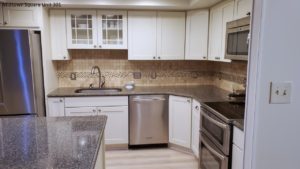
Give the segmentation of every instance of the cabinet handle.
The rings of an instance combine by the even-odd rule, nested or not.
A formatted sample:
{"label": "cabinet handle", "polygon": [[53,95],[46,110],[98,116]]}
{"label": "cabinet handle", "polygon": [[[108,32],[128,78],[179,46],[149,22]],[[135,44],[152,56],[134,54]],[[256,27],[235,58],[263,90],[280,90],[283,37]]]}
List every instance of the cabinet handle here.
{"label": "cabinet handle", "polygon": [[153,55],[153,59],[156,59],[155,55],[154,57]]}
{"label": "cabinet handle", "polygon": [[216,60],[220,60],[220,57],[215,57]]}

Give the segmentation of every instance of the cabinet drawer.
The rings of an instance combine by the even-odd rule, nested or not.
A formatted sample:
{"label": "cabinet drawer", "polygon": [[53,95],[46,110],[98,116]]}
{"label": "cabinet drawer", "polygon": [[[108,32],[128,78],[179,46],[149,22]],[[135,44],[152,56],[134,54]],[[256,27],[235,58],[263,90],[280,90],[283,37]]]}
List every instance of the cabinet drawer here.
{"label": "cabinet drawer", "polygon": [[128,106],[128,96],[111,96],[107,97],[75,97],[65,98],[65,107],[83,107],[102,106]]}
{"label": "cabinet drawer", "polygon": [[244,132],[238,128],[236,127],[234,127],[233,134],[233,143],[237,146],[242,150],[244,149]]}

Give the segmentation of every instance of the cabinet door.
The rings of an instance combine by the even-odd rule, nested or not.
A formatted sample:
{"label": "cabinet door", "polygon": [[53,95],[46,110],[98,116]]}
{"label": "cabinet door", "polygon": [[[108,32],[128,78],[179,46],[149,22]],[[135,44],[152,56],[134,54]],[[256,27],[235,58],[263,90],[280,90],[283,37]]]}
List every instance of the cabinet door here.
{"label": "cabinet door", "polygon": [[43,9],[36,7],[3,7],[4,22],[4,26],[15,27],[39,27],[41,23],[41,10]]}
{"label": "cabinet door", "polygon": [[240,149],[234,144],[233,143],[232,150],[232,169],[243,169],[243,151]]}
{"label": "cabinet door", "polygon": [[170,96],[169,101],[169,141],[174,144],[188,148],[191,148],[191,99],[189,98],[174,96]]}
{"label": "cabinet door", "polygon": [[207,60],[207,56],[208,38],[208,20],[209,14],[208,10],[199,10],[195,11],[191,11],[187,13],[186,35],[186,49],[185,60]]}
{"label": "cabinet door", "polygon": [[198,101],[194,100],[193,99],[192,106],[192,150],[195,156],[197,156],[199,159],[199,152],[200,134],[200,103]]}
{"label": "cabinet door", "polygon": [[97,11],[98,19],[98,42],[99,48],[108,49],[127,49],[127,12],[125,11],[104,11],[100,10],[102,11]]}
{"label": "cabinet door", "polygon": [[93,116],[97,115],[97,108],[95,107],[76,107],[72,108],[65,108],[66,117],[67,116]]}
{"label": "cabinet door", "polygon": [[47,101],[48,105],[48,109],[47,116],[50,117],[54,117],[65,116],[64,107],[64,98],[48,98]]}
{"label": "cabinet door", "polygon": [[217,6],[216,6],[211,9],[210,18],[210,23],[209,44],[209,60],[213,60],[220,61],[228,62],[231,60],[224,59],[225,55],[225,51],[226,27],[226,23],[233,20],[234,18],[234,1],[227,1]]}
{"label": "cabinet door", "polygon": [[239,19],[245,17],[249,16],[247,14],[250,12],[252,12],[252,0],[235,0],[235,19]]}
{"label": "cabinet door", "polygon": [[157,43],[156,42],[156,37],[157,33],[156,31],[157,27],[156,18],[157,13],[152,11],[129,11],[128,14],[128,44],[129,42],[128,49],[128,59],[131,60],[151,60],[156,59],[157,54],[156,47]]}
{"label": "cabinet door", "polygon": [[227,22],[233,21],[234,19],[234,1],[230,1],[232,2],[227,3],[223,6],[222,7],[222,39],[221,54],[220,58],[221,61],[230,62],[230,60],[226,59],[224,59],[225,55],[226,48],[225,50],[226,44],[226,30]]}
{"label": "cabinet door", "polygon": [[70,49],[86,49],[97,48],[97,32],[96,11],[92,10],[67,10],[66,14],[67,28],[67,47]]}
{"label": "cabinet door", "polygon": [[0,4],[0,26],[3,26],[3,18],[4,20],[3,15],[3,8],[1,2]]}
{"label": "cabinet door", "polygon": [[158,12],[157,24],[157,58],[160,60],[184,60],[185,50],[185,12]]}
{"label": "cabinet door", "polygon": [[66,15],[65,10],[50,10],[50,30],[51,44],[52,60],[68,60],[70,59],[69,54],[67,48],[67,44],[66,25]]}
{"label": "cabinet door", "polygon": [[108,144],[128,144],[128,106],[118,106],[114,107],[98,107],[98,114],[102,115],[106,115],[108,117],[107,120],[105,131],[105,143]]}

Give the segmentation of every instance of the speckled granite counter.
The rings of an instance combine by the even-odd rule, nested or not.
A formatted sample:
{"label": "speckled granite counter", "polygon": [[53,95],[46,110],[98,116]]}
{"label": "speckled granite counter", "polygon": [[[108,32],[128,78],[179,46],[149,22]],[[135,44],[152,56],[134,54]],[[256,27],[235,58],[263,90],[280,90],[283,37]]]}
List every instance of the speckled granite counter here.
{"label": "speckled granite counter", "polygon": [[98,116],[96,117],[59,117],[55,118],[47,117],[48,118],[42,117],[37,118],[33,117],[13,118],[0,118],[0,168],[19,169],[47,169],[93,169],[95,165],[103,134],[107,119],[106,116]]}
{"label": "speckled granite counter", "polygon": [[244,129],[244,119],[235,119],[233,123],[235,126],[243,131]]}
{"label": "speckled granite counter", "polygon": [[229,92],[211,85],[189,85],[187,86],[148,86],[140,87],[138,86],[133,89],[135,90],[128,90],[124,88],[123,87],[121,92],[120,92],[101,94],[87,94],[75,93],[76,88],[59,88],[48,94],[48,97],[72,97],[95,96],[114,96],[127,95],[150,94],[167,94],[180,96],[191,97],[199,101],[199,102],[222,101],[228,101],[228,97]]}

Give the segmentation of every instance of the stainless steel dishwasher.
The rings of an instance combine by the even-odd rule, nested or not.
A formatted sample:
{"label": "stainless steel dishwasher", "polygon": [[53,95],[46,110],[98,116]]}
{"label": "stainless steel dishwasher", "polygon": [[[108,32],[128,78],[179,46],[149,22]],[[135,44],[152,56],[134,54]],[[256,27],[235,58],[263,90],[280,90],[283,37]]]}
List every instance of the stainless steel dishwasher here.
{"label": "stainless steel dishwasher", "polygon": [[168,142],[169,129],[168,128],[168,95],[138,95],[136,96],[130,96],[129,99],[129,111],[130,109],[129,118],[130,129],[129,133],[130,137],[129,141],[129,145],[140,145],[163,144],[167,144]]}

